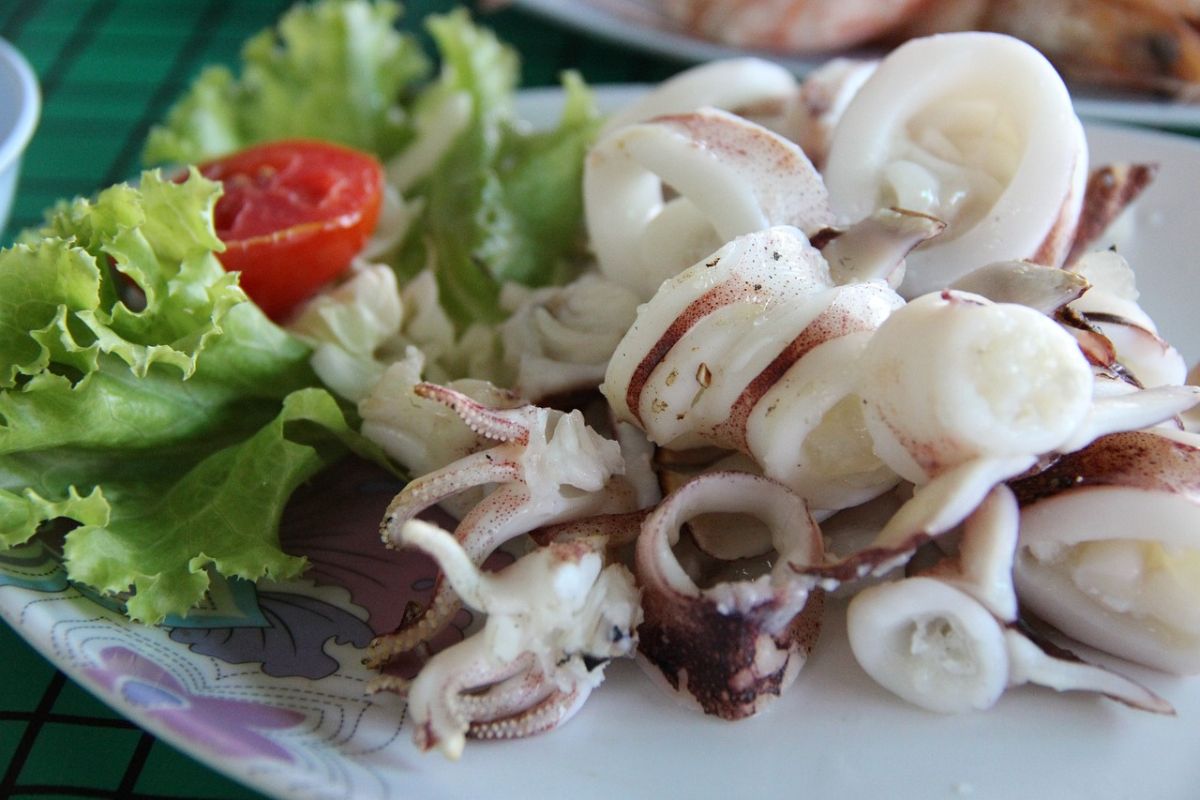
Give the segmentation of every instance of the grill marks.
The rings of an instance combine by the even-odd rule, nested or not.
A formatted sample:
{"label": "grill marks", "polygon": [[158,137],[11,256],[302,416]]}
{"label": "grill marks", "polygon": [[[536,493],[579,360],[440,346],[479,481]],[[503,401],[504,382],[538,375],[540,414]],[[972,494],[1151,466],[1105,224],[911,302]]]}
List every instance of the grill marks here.
{"label": "grill marks", "polygon": [[626,405],[639,424],[645,427],[640,408],[641,396],[653,372],[685,334],[706,317],[717,310],[744,299],[747,295],[761,287],[741,278],[732,278],[714,286],[688,305],[667,328],[634,370],[626,392]]}
{"label": "grill marks", "polygon": [[1095,170],[1090,174],[1086,187],[1081,212],[1070,248],[1064,263],[1070,264],[1089,251],[1112,224],[1152,182],[1158,170],[1157,164],[1110,164]]}
{"label": "grill marks", "polygon": [[732,441],[735,448],[745,452],[749,450],[746,431],[749,416],[762,398],[794,365],[820,344],[855,332],[871,330],[875,327],[874,320],[856,312],[851,306],[853,300],[838,292],[829,305],[805,326],[768,365],[749,382],[732,406],[727,420],[719,425],[717,430]]}
{"label": "grill marks", "polygon": [[1189,444],[1147,431],[1131,431],[1103,436],[1082,450],[1062,456],[1050,467],[1034,475],[1017,480],[1010,484],[1021,506],[1026,507],[1065,491],[1101,486],[1122,486],[1195,498],[1200,496],[1200,484],[1196,479],[1200,462],[1200,450]]}
{"label": "grill marks", "polygon": [[[815,314],[800,332],[792,338],[772,360],[748,382],[733,403],[727,417],[711,427],[706,438],[719,441],[724,446],[748,452],[746,425],[751,413],[762,398],[795,364],[820,344],[852,333],[875,329],[877,322],[873,315],[860,313],[861,296],[830,291],[826,296],[827,305]],[[653,345],[634,371],[626,392],[626,404],[640,424],[646,425],[642,412],[643,396],[656,369],[668,359],[671,352],[684,336],[714,312],[761,291],[761,285],[743,279],[733,278],[713,287],[686,307]],[[651,404],[652,411],[667,410]],[[711,369],[725,369],[720,365],[709,365]]]}

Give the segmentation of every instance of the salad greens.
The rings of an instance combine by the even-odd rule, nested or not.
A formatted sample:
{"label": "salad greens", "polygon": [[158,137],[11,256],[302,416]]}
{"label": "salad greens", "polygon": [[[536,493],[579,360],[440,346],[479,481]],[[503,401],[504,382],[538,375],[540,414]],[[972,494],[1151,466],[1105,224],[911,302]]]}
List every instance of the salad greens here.
{"label": "salad greens", "polygon": [[424,101],[426,114],[449,94],[461,93],[470,99],[470,120],[417,191],[426,200],[425,212],[403,256],[402,271],[411,276],[430,260],[428,250],[433,249],[442,305],[457,323],[496,322],[503,318],[498,306],[500,286],[508,280],[535,287],[563,281],[583,247],[580,235],[582,159],[598,128],[599,118],[592,95],[577,76],[568,74],[564,80],[567,102],[557,128],[537,135],[519,128],[511,105],[518,78],[515,56],[489,32],[471,25],[465,13],[431,18],[429,27],[445,60],[441,76]]}
{"label": "salad greens", "polygon": [[[541,287],[568,279],[583,248],[581,184],[583,157],[601,122],[592,94],[575,74],[564,76],[567,103],[556,130],[530,133],[514,115],[513,98],[519,83],[518,56],[489,30],[475,25],[464,10],[428,18],[427,25],[441,60],[441,72],[433,83],[423,84],[428,64],[416,40],[392,28],[401,10],[395,3],[330,0],[310,6],[298,5],[281,18],[278,33],[266,30],[246,43],[240,77],[221,65],[208,68],[168,114],[166,123],[152,129],[142,158],[149,164],[204,161],[262,141],[295,137],[325,139],[372,152],[385,161],[401,153],[453,95],[470,107],[466,124],[405,196],[407,203],[422,210],[391,260],[401,277],[410,277],[431,264],[438,279],[442,305],[461,328],[475,321],[494,323],[503,318],[496,301],[505,280]],[[445,138],[447,131],[434,128],[428,135]]]}
{"label": "salad greens", "polygon": [[[43,227],[0,255],[0,411],[0,543],[10,546],[27,541],[45,521],[67,518],[77,526],[67,534],[63,554],[70,576],[109,593],[135,590],[127,605],[130,616],[152,622],[200,602],[209,581],[207,564],[229,577],[295,576],[304,563],[280,550],[276,530],[285,500],[296,486],[345,452],[347,443],[364,451],[331,394],[315,386],[305,346],[264,316],[215,258],[222,245],[213,232],[212,214],[221,187],[194,173],[182,184],[147,171],[136,188],[123,184],[106,189],[95,199],[60,204]],[[133,290],[145,301],[122,300]]]}
{"label": "salad greens", "polygon": [[393,2],[328,2],[293,7],[280,18],[277,30],[265,30],[249,39],[243,47],[241,76],[236,77],[225,65],[208,66],[169,112],[165,123],[151,130],[142,157],[148,163],[197,163],[269,140],[300,137],[329,140],[389,158],[407,142],[409,130],[401,102],[407,92],[429,72],[428,60],[415,40],[394,30],[401,8]]}
{"label": "salad greens", "polygon": [[[125,598],[128,615],[151,623],[184,612],[202,599],[213,572],[250,579],[292,577],[306,565],[280,548],[277,525],[292,490],[350,451],[383,460],[356,431],[358,416],[321,385],[310,365],[310,347],[266,317],[220,266],[212,216],[221,188],[193,171],[182,183],[147,170],[136,185],[114,185],[92,198],[59,203],[40,230],[25,232],[16,245],[0,252],[0,548],[17,546],[52,522],[67,529],[62,552],[70,578]],[[460,12],[428,20],[441,58],[440,75],[427,84],[428,60],[414,39],[394,29],[400,6],[387,1],[327,0],[289,10],[277,27],[246,42],[240,74],[220,66],[207,68],[147,140],[147,163],[192,163],[262,141],[287,137],[324,138],[367,150],[386,161],[416,145],[424,118],[449,98],[470,102],[464,126],[404,192],[404,202],[419,215],[387,259],[402,279],[432,266],[444,306],[458,325],[498,320],[497,296],[505,280],[540,286],[569,278],[582,241],[580,186],[583,155],[599,125],[593,98],[577,77],[566,77],[567,106],[556,130],[531,134],[514,116],[512,98],[519,81],[516,55]]]}

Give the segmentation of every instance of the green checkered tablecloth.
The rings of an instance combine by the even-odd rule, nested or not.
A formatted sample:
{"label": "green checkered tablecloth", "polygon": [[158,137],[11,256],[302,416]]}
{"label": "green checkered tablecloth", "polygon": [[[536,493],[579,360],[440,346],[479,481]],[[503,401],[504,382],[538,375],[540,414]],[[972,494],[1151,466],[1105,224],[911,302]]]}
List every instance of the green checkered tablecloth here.
{"label": "green checkered tablecloth", "polygon": [[[145,133],[205,63],[234,63],[243,39],[274,21],[289,4],[288,0],[0,0],[0,36],[16,45],[29,58],[41,81],[44,100],[42,119],[24,163],[12,218],[2,240],[9,241],[16,230],[39,223],[44,209],[60,198],[87,193],[135,174]],[[0,797],[105,798],[246,798],[258,795],[202,766],[124,720],[64,676],[27,646],[11,628],[0,624]],[[576,68],[593,83],[657,80],[677,70],[680,65],[647,57],[559,28],[513,8],[486,15],[486,21],[524,56],[523,82],[529,87],[554,84],[561,69]],[[450,10],[456,3],[433,0],[407,2],[403,25],[417,31],[425,14]]]}

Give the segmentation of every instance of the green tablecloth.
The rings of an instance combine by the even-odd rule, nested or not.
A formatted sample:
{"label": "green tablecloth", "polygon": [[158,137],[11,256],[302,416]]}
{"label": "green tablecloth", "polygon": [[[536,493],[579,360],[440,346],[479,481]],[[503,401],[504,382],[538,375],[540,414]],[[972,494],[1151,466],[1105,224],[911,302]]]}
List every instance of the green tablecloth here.
{"label": "green tablecloth", "polygon": [[[243,39],[275,20],[290,0],[0,0],[0,36],[16,45],[29,58],[41,81],[44,99],[42,119],[25,161],[6,241],[17,230],[40,222],[43,210],[60,198],[86,193],[136,174],[145,133],[205,63],[234,62]],[[203,767],[124,720],[65,677],[32,650],[5,624],[0,625],[0,797],[109,798],[247,798],[259,795]],[[555,84],[560,70],[576,67],[591,83],[659,80],[681,65],[632,53],[511,9],[485,15],[486,22],[520,50],[524,58],[523,83],[528,86]],[[419,31],[424,15],[451,9],[456,3],[437,0],[413,0],[407,3],[403,26]]]}

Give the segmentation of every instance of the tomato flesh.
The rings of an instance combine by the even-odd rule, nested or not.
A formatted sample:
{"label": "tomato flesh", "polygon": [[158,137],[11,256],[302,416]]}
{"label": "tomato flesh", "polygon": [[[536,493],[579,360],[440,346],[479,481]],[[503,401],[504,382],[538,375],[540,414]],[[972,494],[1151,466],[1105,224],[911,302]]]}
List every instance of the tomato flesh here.
{"label": "tomato flesh", "polygon": [[227,248],[219,257],[226,269],[240,272],[243,290],[274,320],[282,320],[299,304],[345,270],[375,228],[382,202],[384,172],[378,161],[368,154],[325,142],[306,140],[288,140],[255,146],[198,166],[204,177],[222,182],[225,191],[215,207],[216,232]]}

